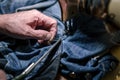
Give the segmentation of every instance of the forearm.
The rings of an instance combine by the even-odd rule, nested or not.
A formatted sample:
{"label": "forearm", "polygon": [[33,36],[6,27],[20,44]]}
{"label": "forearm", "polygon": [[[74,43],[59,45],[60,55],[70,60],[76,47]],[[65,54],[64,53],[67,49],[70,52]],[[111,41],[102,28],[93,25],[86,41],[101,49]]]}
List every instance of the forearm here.
{"label": "forearm", "polygon": [[5,15],[0,15],[0,33],[3,33],[3,35],[5,31],[4,27],[5,29],[4,25],[5,27],[5,22],[9,20],[9,17],[8,19],[7,14],[3,14]]}
{"label": "forearm", "polygon": [[6,19],[4,15],[0,15],[0,33],[2,30],[3,26]]}
{"label": "forearm", "polygon": [[3,37],[2,35],[4,35],[5,38],[6,33],[5,35],[4,24],[6,20],[4,16],[5,15],[0,15],[0,34],[1,38],[0,39],[4,38]]}

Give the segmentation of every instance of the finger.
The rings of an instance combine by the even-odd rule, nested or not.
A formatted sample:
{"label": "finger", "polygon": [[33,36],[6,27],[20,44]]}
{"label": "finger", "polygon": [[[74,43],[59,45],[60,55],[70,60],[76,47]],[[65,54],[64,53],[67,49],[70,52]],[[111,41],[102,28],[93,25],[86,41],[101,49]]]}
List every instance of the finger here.
{"label": "finger", "polygon": [[57,30],[58,29],[52,29],[50,30],[51,36],[51,37],[49,41],[52,41],[54,38],[56,34]]}
{"label": "finger", "polygon": [[42,40],[38,40],[39,43],[43,43],[45,41]]}
{"label": "finger", "polygon": [[43,14],[42,13],[39,17],[38,24],[38,26],[42,26],[43,28],[44,29],[48,31],[52,34],[52,37],[54,37],[56,33],[57,29],[57,21],[54,19]]}
{"label": "finger", "polygon": [[57,22],[56,21],[56,20],[50,17],[45,15],[42,13],[40,13],[38,17],[39,18],[38,22],[38,26],[44,26],[44,28],[47,28],[45,29],[52,27],[56,27]]}
{"label": "finger", "polygon": [[50,45],[52,43],[48,41],[38,40],[38,43],[42,43],[42,45]]}
{"label": "finger", "polygon": [[31,29],[31,33],[29,35],[33,38],[40,40],[50,41],[49,40],[51,39],[52,35],[50,32],[43,30],[37,30]]}
{"label": "finger", "polygon": [[30,26],[32,27],[30,28],[36,29],[36,27],[38,23],[38,18],[34,18],[34,20],[28,23],[26,23]]}

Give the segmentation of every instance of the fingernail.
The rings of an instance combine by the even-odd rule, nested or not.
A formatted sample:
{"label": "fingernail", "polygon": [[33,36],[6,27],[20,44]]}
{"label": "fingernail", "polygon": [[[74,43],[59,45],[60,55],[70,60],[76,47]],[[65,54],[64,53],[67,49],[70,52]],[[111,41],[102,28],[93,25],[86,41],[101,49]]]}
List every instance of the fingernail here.
{"label": "fingernail", "polygon": [[52,34],[50,33],[46,35],[46,39],[44,39],[49,41],[51,39],[52,35]]}

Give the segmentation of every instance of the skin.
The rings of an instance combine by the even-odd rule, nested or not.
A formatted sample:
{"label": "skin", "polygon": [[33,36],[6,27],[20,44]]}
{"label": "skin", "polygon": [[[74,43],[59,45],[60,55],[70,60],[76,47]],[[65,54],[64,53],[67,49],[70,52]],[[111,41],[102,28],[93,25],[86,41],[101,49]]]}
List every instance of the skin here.
{"label": "skin", "polygon": [[0,69],[0,80],[7,80],[6,77],[6,75],[4,71]]}
{"label": "skin", "polygon": [[[54,37],[56,35],[57,27],[57,21],[54,19],[45,15],[42,13],[36,10],[31,10],[27,11],[24,11],[10,14],[6,14],[0,15],[0,34],[4,34],[11,37],[19,39],[37,39],[39,43],[45,42],[47,41],[51,41]],[[0,80],[6,80],[6,76],[4,71],[0,69]]]}
{"label": "skin", "polygon": [[36,10],[28,10],[30,11],[25,11],[9,14],[0,15],[0,33],[5,34],[11,37],[19,39],[37,39],[39,43],[46,41],[51,41],[54,37],[56,33],[57,29],[57,23],[55,19],[51,18]]}

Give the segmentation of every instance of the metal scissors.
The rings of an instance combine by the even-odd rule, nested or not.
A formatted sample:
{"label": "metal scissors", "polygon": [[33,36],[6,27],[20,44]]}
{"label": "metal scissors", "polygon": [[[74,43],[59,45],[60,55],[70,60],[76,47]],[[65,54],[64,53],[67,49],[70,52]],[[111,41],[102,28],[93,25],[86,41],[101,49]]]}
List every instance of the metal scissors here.
{"label": "metal scissors", "polygon": [[38,63],[39,63],[47,56],[51,53],[53,52],[51,51],[55,50],[53,49],[59,46],[61,42],[61,39],[59,39],[56,41],[57,42],[53,44],[51,48],[50,46],[50,49],[41,57],[35,62],[31,63],[21,74],[12,79],[13,80],[22,80],[22,79],[26,77],[24,76],[27,76],[35,67]]}

